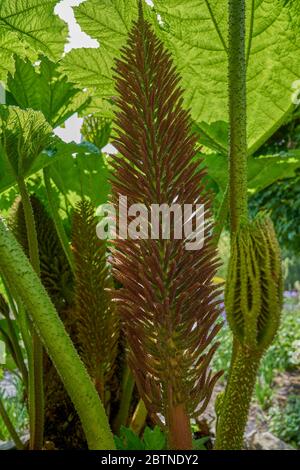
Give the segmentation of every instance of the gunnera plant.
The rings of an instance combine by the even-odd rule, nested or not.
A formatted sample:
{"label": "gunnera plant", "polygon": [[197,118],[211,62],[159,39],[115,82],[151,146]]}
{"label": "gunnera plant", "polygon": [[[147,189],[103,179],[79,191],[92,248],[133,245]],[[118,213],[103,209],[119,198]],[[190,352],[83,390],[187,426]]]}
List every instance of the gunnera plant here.
{"label": "gunnera plant", "polygon": [[88,445],[90,450],[115,449],[113,438],[103,406],[86,370],[70,338],[66,332],[54,306],[40,280],[23,251],[20,245],[0,217],[0,248],[1,274],[18,300],[22,302],[26,312],[30,312],[30,319],[34,322],[45,345],[52,361],[56,367],[81,420]]}
{"label": "gunnera plant", "polygon": [[[128,208],[133,204],[143,204],[150,215],[152,204],[171,206],[175,201],[181,208],[185,204],[205,204],[204,243],[201,249],[192,252],[186,249],[187,238],[177,238],[173,224],[168,238],[163,236],[163,225],[160,219],[160,236],[151,240],[141,229],[141,236],[134,239],[117,238],[114,242],[112,263],[114,275],[123,287],[115,291],[114,298],[117,305],[129,346],[129,361],[141,396],[153,420],[159,423],[167,431],[169,449],[192,449],[190,418],[201,414],[206,407],[219,374],[213,375],[208,366],[218,345],[213,341],[220,327],[217,321],[220,311],[218,307],[218,290],[212,282],[219,263],[213,241],[209,196],[201,183],[204,173],[194,161],[197,137],[192,134],[189,112],[184,109],[180,78],[175,69],[170,55],[144,18],[140,2],[139,15],[130,32],[126,46],[122,48],[120,58],[116,61],[115,74],[117,97],[115,101],[118,108],[115,123],[117,137],[114,145],[119,153],[112,162],[115,171],[112,183],[113,201],[117,210],[119,196],[127,196]],[[145,231],[149,235],[154,227],[147,220]],[[117,232],[121,227],[117,221]]]}
{"label": "gunnera plant", "polygon": [[229,324],[233,332],[233,342],[231,362],[226,390],[218,399],[216,407],[218,418],[215,448],[219,450],[237,450],[243,448],[244,433],[259,364],[263,354],[271,343],[278,329],[282,304],[282,282],[280,250],[271,220],[263,214],[253,220],[249,220],[248,213],[247,182],[247,105],[246,82],[247,61],[246,54],[246,0],[228,0],[228,78],[229,132],[229,202],[231,245],[230,258],[226,283],[225,306]]}
{"label": "gunnera plant", "polygon": [[227,318],[234,336],[233,350],[226,392],[219,398],[218,409],[219,418],[217,432],[216,448],[240,449],[243,445],[243,436],[260,361],[264,353],[273,341],[279,327],[282,304],[282,277],[280,251],[272,222],[268,216],[261,214],[254,220],[242,225],[232,239],[231,254],[228,271],[225,294],[225,303]]}
{"label": "gunnera plant", "polygon": [[[42,113],[31,109],[23,110],[15,106],[4,106],[0,107],[0,137],[5,171],[10,173],[18,187],[23,203],[26,227],[30,262],[38,276],[40,276],[40,265],[36,227],[25,178],[38,160],[40,153],[50,144],[52,131],[51,127],[46,121]],[[43,444],[44,422],[43,370],[43,350],[39,335],[31,324],[31,334],[33,349],[33,359],[30,363],[29,386],[30,432],[30,449],[41,449]]]}

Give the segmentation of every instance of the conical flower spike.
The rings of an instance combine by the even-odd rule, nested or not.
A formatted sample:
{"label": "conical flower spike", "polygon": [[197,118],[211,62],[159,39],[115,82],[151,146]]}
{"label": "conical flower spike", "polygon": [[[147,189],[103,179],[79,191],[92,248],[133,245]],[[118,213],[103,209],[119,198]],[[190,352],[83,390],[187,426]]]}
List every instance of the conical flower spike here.
{"label": "conical flower spike", "polygon": [[[180,78],[174,68],[171,57],[157,38],[140,11],[140,16],[130,32],[127,44],[122,50],[120,59],[116,62],[116,101],[119,111],[115,121],[117,136],[115,145],[119,152],[112,164],[115,170],[113,182],[113,202],[118,206],[120,196],[127,197],[128,209],[133,204],[143,204],[149,215],[153,213],[153,204],[170,206],[175,203],[183,210],[184,205],[204,204],[203,246],[197,250],[187,250],[188,237],[182,229],[183,236],[179,237],[177,232],[179,216],[174,214],[170,218],[172,222],[169,237],[164,237],[162,219],[158,217],[160,229],[154,238],[150,236],[155,224],[144,216],[140,217],[141,233],[139,237],[116,238],[113,256],[114,274],[123,287],[114,294],[129,343],[129,359],[141,395],[152,418],[167,427],[170,448],[185,449],[192,447],[189,417],[199,416],[206,407],[219,374],[215,375],[208,371],[210,361],[218,345],[213,341],[221,325],[216,322],[219,316],[218,293],[212,281],[218,266],[218,261],[211,237],[210,201],[201,184],[204,173],[198,171],[198,163],[194,163],[196,137],[191,134],[189,112],[184,110]],[[179,227],[187,228],[187,222]],[[117,233],[122,226],[117,224]],[[133,225],[137,222],[130,218]]]}

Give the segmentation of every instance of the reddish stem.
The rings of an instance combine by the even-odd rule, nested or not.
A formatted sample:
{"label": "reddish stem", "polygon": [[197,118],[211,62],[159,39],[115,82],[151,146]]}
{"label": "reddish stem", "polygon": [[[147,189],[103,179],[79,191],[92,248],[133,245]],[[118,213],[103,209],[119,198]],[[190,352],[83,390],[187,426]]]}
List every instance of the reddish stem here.
{"label": "reddish stem", "polygon": [[190,420],[185,408],[184,404],[179,404],[181,405],[176,405],[170,408],[168,416],[169,433],[168,440],[169,445],[169,449],[176,450],[192,450],[192,433],[190,424]]}

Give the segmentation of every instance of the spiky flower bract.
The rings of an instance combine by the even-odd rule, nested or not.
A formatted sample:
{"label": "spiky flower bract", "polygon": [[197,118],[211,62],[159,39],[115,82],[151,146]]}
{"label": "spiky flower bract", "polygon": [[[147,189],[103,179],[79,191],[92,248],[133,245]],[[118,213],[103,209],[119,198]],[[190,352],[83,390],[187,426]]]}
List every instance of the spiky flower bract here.
{"label": "spiky flower bract", "polygon": [[244,433],[247,422],[251,399],[261,358],[272,342],[279,328],[282,304],[282,274],[280,250],[271,220],[266,214],[259,214],[255,219],[242,225],[232,238],[231,245],[231,257],[229,263],[225,294],[225,303],[228,322],[234,336],[233,350],[229,378],[224,396],[220,400],[219,407],[219,418],[215,445],[216,449],[232,449],[237,450],[243,448]]}
{"label": "spiky flower bract", "polygon": [[[217,346],[213,341],[220,327],[218,302],[218,292],[212,281],[218,266],[218,261],[211,234],[210,198],[201,183],[204,173],[198,170],[198,163],[194,163],[196,138],[191,132],[189,112],[184,109],[180,78],[173,65],[171,57],[145,20],[140,9],[139,19],[134,24],[125,47],[116,63],[116,104],[119,110],[115,120],[117,137],[114,144],[119,152],[112,163],[115,171],[112,183],[113,201],[117,205],[119,195],[127,196],[129,205],[143,203],[150,213],[150,204],[193,204],[205,204],[204,246],[197,251],[186,251],[186,239],[176,239],[173,228],[168,239],[116,239],[113,255],[114,274],[123,287],[114,293],[129,345],[129,360],[141,395],[152,417],[167,427],[170,448],[191,448],[192,443],[189,418],[200,414],[206,407],[219,374],[213,375],[209,369],[209,364]],[[152,229],[148,221],[148,234]]]}
{"label": "spiky flower bract", "polygon": [[242,226],[232,240],[232,253],[228,268],[228,274],[225,293],[225,303],[228,322],[235,336],[240,344],[254,351],[263,351],[270,346],[279,327],[282,304],[282,274],[280,250],[272,222],[270,218],[264,214],[260,214],[254,220]]}
{"label": "spiky flower bract", "polygon": [[108,385],[115,371],[115,362],[118,351],[119,323],[114,306],[111,302],[109,291],[112,287],[112,278],[107,260],[105,242],[97,238],[96,231],[97,221],[93,204],[83,199],[78,205],[73,217],[73,231],[72,240],[75,263],[75,288],[76,306],[75,311],[77,326],[77,343],[81,357],[86,366],[104,405],[109,401],[108,392]]}

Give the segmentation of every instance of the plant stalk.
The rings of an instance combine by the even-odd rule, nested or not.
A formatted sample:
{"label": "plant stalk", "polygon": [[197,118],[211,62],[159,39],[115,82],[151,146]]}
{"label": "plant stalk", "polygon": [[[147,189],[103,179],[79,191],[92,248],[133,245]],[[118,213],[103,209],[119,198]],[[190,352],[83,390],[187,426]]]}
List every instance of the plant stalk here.
{"label": "plant stalk", "polygon": [[[28,371],[26,366],[21,348],[19,343],[19,339],[12,320],[9,314],[6,318],[8,326],[10,340],[13,347],[13,353],[15,362],[21,373],[25,388],[28,389]],[[5,281],[4,276],[0,273],[3,284],[7,295],[10,308],[12,311],[16,320],[18,317],[18,313],[12,297]]]}
{"label": "plant stalk", "polygon": [[236,233],[241,222],[247,221],[248,208],[247,207],[247,152],[246,101],[246,68],[245,45],[245,0],[229,0],[229,22],[228,53],[228,80],[229,102],[229,200],[230,214],[231,234]]}
{"label": "plant stalk", "polygon": [[[240,226],[248,220],[247,194],[247,138],[246,77],[245,28],[245,0],[229,0],[228,72],[229,100],[229,197],[230,217],[231,239],[233,240]],[[234,338],[230,370],[225,392],[221,405],[217,428],[215,449],[242,449],[245,429],[261,354],[260,352],[251,350]]]}
{"label": "plant stalk", "polygon": [[17,449],[20,450],[24,449],[24,446],[12,422],[11,421],[9,416],[6,411],[1,399],[0,400],[0,415],[9,433],[15,444]]}
{"label": "plant stalk", "polygon": [[[29,397],[30,425],[31,429],[30,434],[30,450],[39,450],[43,448],[44,425],[44,396],[43,373],[43,349],[41,341],[33,326],[31,329],[33,354],[33,378],[31,373],[29,379]],[[18,185],[22,201],[24,213],[30,259],[32,267],[40,278],[40,266],[38,241],[33,211],[25,182],[23,178],[18,178]]]}
{"label": "plant stalk", "polygon": [[246,348],[239,345],[235,353],[224,397],[221,406],[221,411],[218,422],[215,450],[238,450],[243,449],[244,433],[247,422],[250,405],[253,392],[256,380],[259,363],[261,358],[261,354],[256,352],[251,351]]}
{"label": "plant stalk", "polygon": [[113,438],[104,409],[93,384],[70,338],[67,334],[63,325],[46,291],[19,244],[0,219],[0,267],[9,283],[9,285],[13,285],[26,310],[28,311],[52,361],[61,377],[67,391],[76,408],[82,423],[87,440],[90,449],[95,450],[115,449]]}
{"label": "plant stalk", "polygon": [[52,219],[54,223],[58,237],[60,241],[65,254],[72,272],[74,275],[75,269],[73,255],[71,251],[68,239],[62,222],[59,216],[55,201],[54,202],[53,195],[51,185],[51,181],[49,173],[49,168],[45,168],[43,171],[45,187],[48,200],[50,208]]}
{"label": "plant stalk", "polygon": [[[20,330],[22,339],[24,343],[28,361],[28,365],[33,364],[32,353],[32,343],[30,333],[29,331],[28,318],[22,304],[18,298],[13,286],[8,287],[8,283],[5,277],[3,272],[1,272],[2,281],[9,301],[10,306],[18,323]],[[27,380],[24,379],[24,383],[26,387],[27,395],[28,393],[28,378],[30,374],[26,367],[27,376]],[[15,300],[17,305],[15,305]]]}

